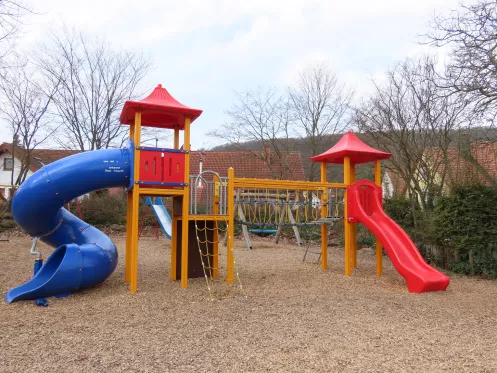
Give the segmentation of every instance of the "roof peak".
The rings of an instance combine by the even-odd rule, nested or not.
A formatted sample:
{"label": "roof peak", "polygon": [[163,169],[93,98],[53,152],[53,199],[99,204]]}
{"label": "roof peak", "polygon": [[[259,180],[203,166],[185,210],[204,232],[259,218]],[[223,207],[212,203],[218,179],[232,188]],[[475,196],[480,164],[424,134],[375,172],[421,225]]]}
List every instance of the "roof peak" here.
{"label": "roof peak", "polygon": [[339,164],[343,164],[345,157],[350,157],[351,163],[355,164],[371,162],[377,160],[386,159],[390,158],[392,154],[375,149],[367,145],[363,142],[349,129],[334,146],[327,151],[319,155],[310,158],[314,162],[319,162]]}
{"label": "roof peak", "polygon": [[120,116],[120,120],[122,124],[130,124],[134,122],[136,112],[142,112],[141,127],[152,127],[173,129],[175,128],[184,129],[185,118],[189,117],[192,123],[202,112],[202,110],[194,109],[183,104],[178,101],[159,83],[148,96],[138,101],[126,101]]}

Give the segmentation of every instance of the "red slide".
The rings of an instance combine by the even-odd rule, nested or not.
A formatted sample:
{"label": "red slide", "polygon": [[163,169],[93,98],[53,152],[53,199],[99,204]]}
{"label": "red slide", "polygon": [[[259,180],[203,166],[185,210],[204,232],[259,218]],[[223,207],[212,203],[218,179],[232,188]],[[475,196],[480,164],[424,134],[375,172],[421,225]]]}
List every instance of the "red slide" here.
{"label": "red slide", "polygon": [[449,277],[433,268],[426,263],[413,242],[404,230],[385,214],[382,207],[382,189],[369,180],[360,180],[349,186],[347,192],[349,222],[362,223],[379,239],[389,256],[395,268],[406,280],[409,292],[418,293],[445,290],[450,282]]}

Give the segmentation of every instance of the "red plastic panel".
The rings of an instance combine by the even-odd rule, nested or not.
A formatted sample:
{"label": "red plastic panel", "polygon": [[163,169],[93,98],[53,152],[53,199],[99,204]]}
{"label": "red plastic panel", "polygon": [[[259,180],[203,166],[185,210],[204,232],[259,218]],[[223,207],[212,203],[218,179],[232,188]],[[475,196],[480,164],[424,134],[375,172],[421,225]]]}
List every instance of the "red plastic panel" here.
{"label": "red plastic panel", "polygon": [[145,150],[141,150],[140,155],[140,174],[139,181],[144,182],[173,182],[184,183],[184,175],[185,153],[173,153]]}
{"label": "red plastic panel", "polygon": [[184,181],[185,153],[164,153],[164,166],[163,181],[168,182],[174,182],[183,183]]}
{"label": "red plastic panel", "polygon": [[374,190],[368,186],[360,186],[359,188],[358,186],[359,197],[359,201],[364,210],[367,215],[368,216],[372,216],[373,212],[372,204],[372,200],[374,197]]}
{"label": "red plastic panel", "polygon": [[140,174],[139,181],[148,182],[162,182],[162,171],[163,167],[162,162],[161,152],[142,150],[140,153]]}
{"label": "red plastic panel", "polygon": [[346,156],[350,157],[351,164],[357,164],[371,162],[377,160],[390,158],[392,154],[375,149],[363,143],[356,135],[349,131],[330,149],[324,153],[311,157],[312,162],[321,162],[339,164],[343,164]]}

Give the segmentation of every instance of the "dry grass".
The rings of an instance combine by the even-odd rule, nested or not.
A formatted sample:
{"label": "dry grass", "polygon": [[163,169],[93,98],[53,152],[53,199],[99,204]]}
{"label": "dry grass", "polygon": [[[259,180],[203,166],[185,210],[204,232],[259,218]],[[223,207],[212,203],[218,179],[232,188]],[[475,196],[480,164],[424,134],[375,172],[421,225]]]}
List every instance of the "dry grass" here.
{"label": "dry grass", "polygon": [[[256,241],[252,252],[245,250],[241,241],[237,242],[236,258],[248,298],[236,297],[210,302],[204,279],[191,280],[189,289],[183,290],[168,278],[170,242],[149,237],[140,240],[139,277],[139,294],[130,294],[123,282],[123,259],[114,274],[100,286],[63,299],[50,299],[50,308],[39,308],[28,302],[0,305],[0,371],[6,372],[341,372],[497,372],[497,282],[454,276],[447,292],[409,295],[403,280],[385,259],[385,276],[375,277],[373,251],[363,250],[358,255],[359,268],[350,278],[343,276],[342,250],[330,249],[330,271],[323,272],[314,263],[302,263],[302,250],[290,245],[273,246],[265,241]],[[0,242],[0,281],[2,293],[30,278],[33,263],[28,254],[30,239],[15,235],[8,243]],[[124,237],[113,237],[122,254],[124,247]]]}

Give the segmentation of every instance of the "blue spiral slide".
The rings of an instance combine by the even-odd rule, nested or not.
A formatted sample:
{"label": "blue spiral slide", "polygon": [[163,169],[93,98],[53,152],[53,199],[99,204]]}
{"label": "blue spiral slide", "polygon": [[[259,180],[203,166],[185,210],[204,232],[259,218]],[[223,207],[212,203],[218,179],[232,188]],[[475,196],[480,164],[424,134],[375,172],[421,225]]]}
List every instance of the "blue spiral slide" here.
{"label": "blue spiral slide", "polygon": [[56,248],[33,278],[24,284],[9,290],[4,298],[9,303],[22,300],[30,300],[70,293],[99,284],[109,277],[116,268],[118,259],[117,248],[110,238],[94,227],[76,217],[62,206],[75,198],[96,190],[115,187],[132,187],[133,153],[133,144],[130,140],[128,148],[102,150],[80,153],[60,160],[45,166],[34,174],[21,185],[12,202],[12,216],[24,232]]}

